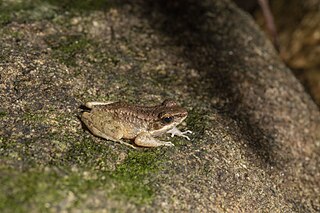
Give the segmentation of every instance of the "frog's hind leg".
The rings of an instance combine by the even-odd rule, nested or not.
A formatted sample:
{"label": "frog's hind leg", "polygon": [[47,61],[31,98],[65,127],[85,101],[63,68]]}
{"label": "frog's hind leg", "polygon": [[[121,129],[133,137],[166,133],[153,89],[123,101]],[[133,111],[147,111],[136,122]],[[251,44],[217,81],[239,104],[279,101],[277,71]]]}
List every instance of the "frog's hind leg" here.
{"label": "frog's hind leg", "polygon": [[[85,112],[82,115],[81,119],[83,122],[88,128],[93,135],[103,138],[107,140],[115,141],[128,146],[132,148],[136,149],[136,147],[130,144],[123,141],[121,141],[121,139],[123,136],[122,132],[121,127],[120,125],[113,125],[113,127],[112,128],[105,126],[100,123],[98,124],[93,122],[92,115],[92,114]],[[102,132],[99,128],[95,127],[98,126],[102,128],[103,130]]]}
{"label": "frog's hind leg", "polygon": [[125,142],[120,139],[118,139],[108,136],[107,135],[96,128],[94,127],[92,127],[91,132],[95,135],[97,136],[105,139],[108,140],[119,142],[119,143],[130,147],[136,149],[136,147],[131,144]]}
{"label": "frog's hind leg", "polygon": [[108,101],[110,102],[88,102],[84,105],[88,108],[91,109],[95,106],[104,105],[108,105],[114,103],[113,101]]}
{"label": "frog's hind leg", "polygon": [[134,142],[135,142],[136,145],[144,147],[151,147],[168,146],[174,146],[174,144],[170,142],[167,142],[161,141],[153,137],[150,133],[146,132],[142,132],[144,133],[141,133],[136,137]]}

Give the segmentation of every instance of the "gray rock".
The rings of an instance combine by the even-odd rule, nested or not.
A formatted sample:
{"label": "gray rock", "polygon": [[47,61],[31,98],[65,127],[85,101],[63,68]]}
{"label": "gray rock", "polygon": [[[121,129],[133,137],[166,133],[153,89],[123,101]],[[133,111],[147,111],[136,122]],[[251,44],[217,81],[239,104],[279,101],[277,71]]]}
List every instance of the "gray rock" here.
{"label": "gray rock", "polygon": [[[248,15],[242,12],[227,0],[211,1],[138,1],[134,3],[97,1],[69,3],[62,1],[27,1],[23,2],[3,1],[0,18],[0,89],[0,153],[1,211],[66,212],[92,211],[107,212],[240,212],[315,212],[320,211],[320,173],[319,111],[301,85],[281,61],[269,42]],[[192,142],[177,137],[171,140],[177,146],[168,148],[132,150],[120,144],[94,137],[84,129],[78,118],[81,111],[80,105],[88,101],[125,100],[129,102],[147,104],[158,103],[167,98],[175,99],[190,111],[184,128],[193,130]]]}

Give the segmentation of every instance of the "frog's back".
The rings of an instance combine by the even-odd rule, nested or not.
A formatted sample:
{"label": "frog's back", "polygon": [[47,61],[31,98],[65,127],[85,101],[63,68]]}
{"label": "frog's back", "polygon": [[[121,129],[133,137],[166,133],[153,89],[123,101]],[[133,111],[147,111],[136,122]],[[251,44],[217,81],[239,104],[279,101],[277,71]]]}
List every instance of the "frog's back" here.
{"label": "frog's back", "polygon": [[[85,105],[91,110],[83,113],[81,118],[88,128],[98,136],[105,135],[112,135],[115,139],[122,138],[133,139],[142,132],[157,136],[172,128],[180,123],[186,118],[187,114],[186,110],[176,105],[176,102],[165,100],[162,104],[155,106],[139,106],[130,104],[123,102],[106,103],[102,102],[90,102]],[[103,138],[107,138],[107,136],[102,136]]]}
{"label": "frog's back", "polygon": [[149,131],[152,127],[152,123],[157,119],[157,108],[160,106],[145,107],[147,106],[138,106],[130,104],[123,102],[116,102],[106,105],[97,105],[90,111],[100,117],[101,115],[105,116],[112,117],[113,120],[121,125],[128,136],[124,138],[130,138],[134,135],[138,134],[141,132]]}

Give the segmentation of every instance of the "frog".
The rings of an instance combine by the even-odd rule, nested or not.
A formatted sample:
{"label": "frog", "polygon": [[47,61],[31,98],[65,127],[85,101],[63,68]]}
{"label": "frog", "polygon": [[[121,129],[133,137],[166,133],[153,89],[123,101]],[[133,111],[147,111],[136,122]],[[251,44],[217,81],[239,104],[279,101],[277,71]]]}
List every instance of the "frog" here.
{"label": "frog", "polygon": [[[88,110],[83,112],[81,116],[81,120],[92,134],[101,138],[117,142],[131,147],[135,149],[138,147],[147,147],[174,146],[173,142],[162,141],[156,138],[157,137],[167,133],[171,134],[171,137],[178,136],[191,140],[187,134],[193,132],[189,130],[182,132],[176,126],[182,123],[187,118],[188,114],[187,110],[179,105],[172,99],[165,99],[160,105],[148,106],[136,105],[121,101],[115,102],[88,102],[84,105]],[[123,139],[134,140],[134,145],[123,141]]]}

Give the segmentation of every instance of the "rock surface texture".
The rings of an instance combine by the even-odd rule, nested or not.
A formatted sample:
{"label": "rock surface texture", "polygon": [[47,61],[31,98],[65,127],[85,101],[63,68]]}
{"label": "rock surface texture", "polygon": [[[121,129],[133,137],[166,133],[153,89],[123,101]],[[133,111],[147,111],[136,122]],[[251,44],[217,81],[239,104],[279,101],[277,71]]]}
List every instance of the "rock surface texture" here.
{"label": "rock surface texture", "polygon": [[[318,109],[301,85],[281,61],[270,43],[249,16],[227,0],[207,1],[188,0],[168,1],[105,1],[101,0],[81,1],[16,1],[2,0],[0,4],[0,189],[0,211],[65,212],[91,211],[98,212],[320,212],[320,118]],[[79,117],[82,104],[88,101],[124,101],[143,104],[159,104],[166,98],[172,98],[188,109],[189,115],[182,129],[191,129],[194,133],[191,141],[163,136],[162,140],[170,140],[177,146],[152,149],[143,148],[134,150],[114,142],[94,137],[81,124]]]}

